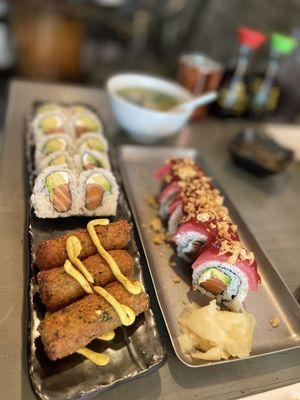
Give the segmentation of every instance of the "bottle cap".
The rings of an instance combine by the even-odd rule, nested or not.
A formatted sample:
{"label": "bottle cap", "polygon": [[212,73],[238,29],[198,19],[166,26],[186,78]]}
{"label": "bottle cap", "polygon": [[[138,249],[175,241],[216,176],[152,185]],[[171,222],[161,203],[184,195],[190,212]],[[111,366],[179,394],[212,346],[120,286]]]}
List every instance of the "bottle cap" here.
{"label": "bottle cap", "polygon": [[265,42],[267,38],[266,35],[262,34],[262,33],[246,27],[239,27],[237,31],[238,35],[238,39],[240,44],[248,47],[253,50],[257,49]]}
{"label": "bottle cap", "polygon": [[278,53],[282,55],[287,55],[292,53],[297,46],[298,44],[297,40],[291,36],[285,35],[278,33],[272,33],[271,36],[270,41],[271,49]]}

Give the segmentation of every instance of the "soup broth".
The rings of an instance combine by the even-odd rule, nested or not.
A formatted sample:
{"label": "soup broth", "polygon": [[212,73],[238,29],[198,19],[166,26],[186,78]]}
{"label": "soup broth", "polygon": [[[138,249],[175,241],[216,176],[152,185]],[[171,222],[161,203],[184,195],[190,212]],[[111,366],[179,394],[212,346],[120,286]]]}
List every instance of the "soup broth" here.
{"label": "soup broth", "polygon": [[128,87],[130,88],[121,89],[117,92],[120,96],[129,101],[140,106],[150,109],[154,110],[163,111],[167,111],[174,107],[182,102],[182,101],[174,96],[167,94],[163,92],[152,90],[153,89],[134,87]]}

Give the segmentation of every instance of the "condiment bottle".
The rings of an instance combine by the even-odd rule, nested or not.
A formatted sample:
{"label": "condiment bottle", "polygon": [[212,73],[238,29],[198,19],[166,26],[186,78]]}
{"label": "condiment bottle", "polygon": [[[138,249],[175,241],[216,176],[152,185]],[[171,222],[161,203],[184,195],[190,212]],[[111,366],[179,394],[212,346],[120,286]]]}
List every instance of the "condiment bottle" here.
{"label": "condiment bottle", "polygon": [[247,89],[245,81],[245,77],[249,62],[251,53],[262,45],[266,40],[266,36],[259,32],[246,27],[241,27],[237,30],[239,46],[239,56],[237,64],[233,74],[226,82],[226,80],[221,88],[217,104],[218,109],[217,111],[221,116],[230,117],[241,116],[246,111],[248,103],[248,98]]}
{"label": "condiment bottle", "polygon": [[249,92],[250,96],[249,109],[249,114],[253,116],[262,116],[268,113],[270,113],[276,110],[278,105],[280,93],[280,89],[275,80],[276,75],[280,64],[280,60],[282,56],[287,56],[293,52],[297,45],[297,40],[290,36],[284,35],[277,33],[273,33],[270,38],[270,47],[271,49],[269,62],[265,74],[263,78],[257,77],[249,82]]}

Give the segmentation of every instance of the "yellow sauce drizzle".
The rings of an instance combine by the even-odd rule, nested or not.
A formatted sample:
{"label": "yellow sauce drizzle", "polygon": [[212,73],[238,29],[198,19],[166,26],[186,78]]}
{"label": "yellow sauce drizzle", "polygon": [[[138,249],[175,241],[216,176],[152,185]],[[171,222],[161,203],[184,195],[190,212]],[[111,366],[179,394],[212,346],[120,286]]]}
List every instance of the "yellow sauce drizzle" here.
{"label": "yellow sauce drizzle", "polygon": [[109,331],[111,332],[107,332],[107,333],[102,335],[97,338],[104,341],[109,341],[113,339],[114,339],[115,335],[115,331]]}
{"label": "yellow sauce drizzle", "polygon": [[107,365],[109,361],[109,357],[105,354],[95,352],[85,347],[78,350],[77,349],[77,353],[82,355],[91,361],[95,364],[99,366],[103,366]]}
{"label": "yellow sauce drizzle", "polygon": [[136,317],[134,311],[129,307],[125,305],[121,304],[111,295],[103,288],[98,286],[94,286],[94,291],[101,295],[114,308],[118,315],[122,324],[123,325],[128,326],[132,324],[135,320]]}
{"label": "yellow sauce drizzle", "polygon": [[82,274],[73,266],[69,260],[66,260],[64,264],[64,268],[65,272],[75,279],[85,291],[87,293],[93,293],[93,290],[88,282]]}
{"label": "yellow sauce drizzle", "polygon": [[78,238],[74,236],[71,236],[67,238],[66,246],[66,250],[69,258],[72,264],[76,266],[84,276],[88,282],[93,283],[94,283],[94,280],[92,276],[83,264],[78,258],[82,249],[81,243],[80,242]]}
{"label": "yellow sauce drizzle", "polygon": [[107,225],[110,221],[107,219],[98,219],[90,221],[87,225],[87,229],[90,236],[93,242],[99,253],[104,259],[110,267],[112,272],[117,280],[124,286],[126,290],[132,294],[137,295],[141,293],[142,289],[142,285],[140,281],[132,282],[123,275],[119,268],[117,264],[108,252],[103,248],[97,235],[94,227],[98,225]]}

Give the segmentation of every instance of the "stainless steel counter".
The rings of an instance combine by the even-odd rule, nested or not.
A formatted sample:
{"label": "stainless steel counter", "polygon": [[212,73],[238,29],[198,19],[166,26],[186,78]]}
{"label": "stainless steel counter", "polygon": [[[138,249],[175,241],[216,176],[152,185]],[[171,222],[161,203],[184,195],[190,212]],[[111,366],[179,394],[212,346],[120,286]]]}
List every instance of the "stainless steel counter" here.
{"label": "stainless steel counter", "polygon": [[[117,144],[130,142],[125,135],[118,134],[107,105],[103,92],[86,88],[14,82],[11,86],[2,155],[0,177],[0,254],[2,255],[0,273],[0,399],[11,400],[28,400],[34,398],[27,375],[26,352],[26,327],[27,309],[26,298],[27,272],[24,260],[24,236],[25,218],[23,156],[23,117],[34,99],[61,101],[82,101],[103,109],[103,114],[108,116],[106,122],[110,134],[114,135]],[[225,187],[252,231],[280,272],[288,285],[299,300],[300,294],[300,165],[295,164],[284,174],[260,180],[233,166],[226,151],[226,145],[230,137],[242,127],[241,123],[206,120],[185,129],[177,138],[164,142],[168,145],[195,147],[201,151],[208,166],[218,181]],[[300,381],[300,351],[289,352],[252,360],[245,360],[238,365],[215,366],[198,370],[192,370],[179,362],[173,352],[149,282],[149,287],[155,314],[168,354],[168,363],[158,371],[142,379],[122,385],[96,398],[108,400],[121,399],[135,400],[174,399],[186,400],[195,399],[231,399]]]}

